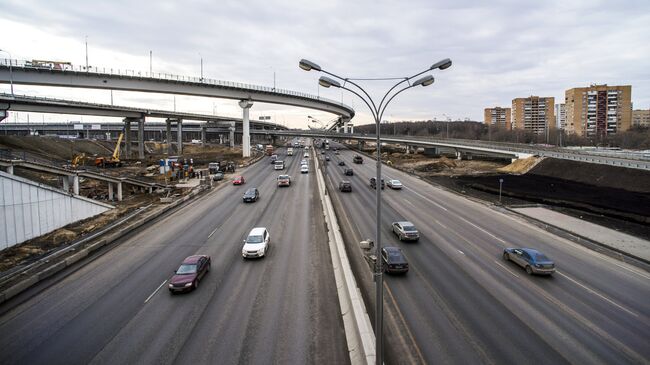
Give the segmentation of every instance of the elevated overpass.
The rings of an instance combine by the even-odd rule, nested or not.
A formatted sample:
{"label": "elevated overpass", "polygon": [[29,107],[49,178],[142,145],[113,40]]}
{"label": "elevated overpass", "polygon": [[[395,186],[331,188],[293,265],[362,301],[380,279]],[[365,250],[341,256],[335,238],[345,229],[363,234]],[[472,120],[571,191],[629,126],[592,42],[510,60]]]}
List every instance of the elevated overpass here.
{"label": "elevated overpass", "polygon": [[[0,82],[15,84],[116,90],[161,93],[222,98],[240,100],[239,104],[243,111],[243,152],[245,157],[250,154],[249,128],[249,110],[255,102],[287,105],[319,110],[335,114],[347,121],[354,117],[354,110],[345,104],[317,96],[288,90],[203,78],[174,75],[162,73],[144,73],[130,70],[90,67],[76,67],[66,63],[53,63],[49,65],[42,64],[34,65],[31,61],[4,59],[0,61]],[[142,129],[143,120],[139,119],[139,128]],[[143,151],[141,147],[139,151],[143,157]]]}

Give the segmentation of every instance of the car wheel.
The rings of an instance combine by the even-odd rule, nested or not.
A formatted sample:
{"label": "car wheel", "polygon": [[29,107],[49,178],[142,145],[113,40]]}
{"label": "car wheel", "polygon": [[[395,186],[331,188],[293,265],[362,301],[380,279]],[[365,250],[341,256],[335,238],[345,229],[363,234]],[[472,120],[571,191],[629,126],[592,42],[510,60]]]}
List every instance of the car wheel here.
{"label": "car wheel", "polygon": [[404,238],[402,234],[400,234],[402,233],[398,234],[399,240],[402,241],[404,240]]}
{"label": "car wheel", "polygon": [[506,261],[507,261],[511,260],[509,259],[509,255],[506,251],[503,255],[503,259]]}
{"label": "car wheel", "polygon": [[532,275],[533,273],[533,271],[531,267],[530,266],[526,266],[526,269],[525,267],[527,274]]}

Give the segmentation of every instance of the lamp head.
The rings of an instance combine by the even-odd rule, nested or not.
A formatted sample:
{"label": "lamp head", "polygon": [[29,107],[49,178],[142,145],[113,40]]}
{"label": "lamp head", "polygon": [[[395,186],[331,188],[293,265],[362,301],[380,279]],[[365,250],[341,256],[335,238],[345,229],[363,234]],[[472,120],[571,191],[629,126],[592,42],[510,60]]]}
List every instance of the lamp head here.
{"label": "lamp head", "polygon": [[299,62],[299,67],[304,70],[307,71],[311,71],[312,69],[317,71],[321,71],[321,67],[317,64],[315,64],[315,63],[305,59],[301,59]]}
{"label": "lamp head", "polygon": [[419,86],[419,85],[424,86],[422,87],[428,86],[434,83],[434,77],[430,75],[427,75],[413,82],[412,87]]}
{"label": "lamp head", "polygon": [[325,76],[321,76],[319,79],[319,84],[324,87],[327,88],[331,87],[332,86],[338,88],[342,87],[341,86],[339,82],[337,82],[337,81]]}
{"label": "lamp head", "polygon": [[446,58],[434,64],[430,67],[430,70],[438,69],[443,70],[448,68],[452,65],[452,61],[448,58]]}

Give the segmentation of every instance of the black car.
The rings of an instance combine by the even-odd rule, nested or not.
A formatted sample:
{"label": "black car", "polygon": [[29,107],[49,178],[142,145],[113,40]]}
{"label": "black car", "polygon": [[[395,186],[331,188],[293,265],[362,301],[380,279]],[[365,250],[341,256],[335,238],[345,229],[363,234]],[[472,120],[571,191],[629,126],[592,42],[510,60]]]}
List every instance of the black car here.
{"label": "black car", "polygon": [[347,176],[353,176],[354,174],[352,169],[351,168],[348,168],[344,169],[344,174]]}
{"label": "black car", "polygon": [[409,269],[409,265],[407,260],[401,249],[397,247],[383,247],[381,251],[383,271],[387,273],[406,273]]}
{"label": "black car", "polygon": [[342,192],[352,192],[351,182],[344,180],[339,183],[339,190]]}
{"label": "black car", "polygon": [[244,193],[243,198],[243,202],[254,202],[258,200],[259,196],[259,192],[257,188],[250,188]]}
{"label": "black car", "polygon": [[345,166],[345,162],[343,161],[341,161],[337,164],[340,166]]}
{"label": "black car", "polygon": [[[376,179],[377,178],[373,177],[371,178],[370,179],[370,187],[374,189],[376,189]],[[384,189],[385,185],[385,183],[383,178],[381,178],[381,189]]]}
{"label": "black car", "polygon": [[357,164],[361,164],[363,163],[363,159],[360,155],[356,155],[355,157],[354,155],[353,162]]}

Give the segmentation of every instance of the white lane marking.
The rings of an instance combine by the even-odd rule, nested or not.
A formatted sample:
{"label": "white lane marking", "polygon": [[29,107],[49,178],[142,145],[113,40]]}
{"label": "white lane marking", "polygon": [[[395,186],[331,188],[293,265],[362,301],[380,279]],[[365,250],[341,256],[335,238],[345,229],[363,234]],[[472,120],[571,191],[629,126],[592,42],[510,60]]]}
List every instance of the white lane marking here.
{"label": "white lane marking", "polygon": [[565,274],[562,273],[558,271],[556,271],[556,273],[568,279],[579,286],[605,300],[610,303],[631,314],[635,316],[636,317],[638,317],[638,315],[630,310],[617,303],[601,294],[590,288],[573,279]]}
{"label": "white lane marking", "polygon": [[415,208],[415,205],[409,201],[407,200],[402,200],[407,203]]}
{"label": "white lane marking", "polygon": [[209,234],[208,238],[210,238],[218,229],[218,227],[216,228]]}
{"label": "white lane marking", "polygon": [[157,289],[143,302],[146,303],[158,292],[167,281],[166,279],[165,281],[163,281]]}
{"label": "white lane marking", "polygon": [[494,260],[495,263],[507,271],[507,272],[516,277],[519,278],[519,275],[518,275],[514,273],[509,269],[500,263],[498,261]]}
{"label": "white lane marking", "polygon": [[436,202],[418,193],[414,190],[409,188],[403,187],[403,189],[407,190],[415,194],[429,202],[437,206],[445,211],[448,211],[448,209]]}
{"label": "white lane marking", "polygon": [[507,244],[507,242],[499,237],[482,228],[477,225],[458,215],[456,215],[458,218],[464,221],[468,224],[481,231],[488,235],[505,244]]}
{"label": "white lane marking", "polygon": [[459,250],[458,251],[458,252],[464,255],[466,254],[462,251],[460,250]]}

